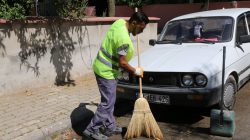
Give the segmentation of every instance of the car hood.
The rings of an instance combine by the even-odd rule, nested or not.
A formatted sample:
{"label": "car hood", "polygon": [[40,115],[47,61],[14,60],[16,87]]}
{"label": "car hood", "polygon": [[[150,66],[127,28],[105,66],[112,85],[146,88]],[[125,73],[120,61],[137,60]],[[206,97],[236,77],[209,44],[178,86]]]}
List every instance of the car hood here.
{"label": "car hood", "polygon": [[[157,45],[147,50],[143,53],[140,56],[140,61],[141,65],[145,71],[164,72],[199,72],[210,71],[211,73],[211,69],[214,72],[219,70],[221,66],[222,62],[222,51],[223,45],[221,44],[204,44],[198,43],[193,45],[189,44],[184,44],[180,45],[176,44],[167,44]],[[130,64],[135,67],[138,66],[138,57],[134,57],[131,61]]]}

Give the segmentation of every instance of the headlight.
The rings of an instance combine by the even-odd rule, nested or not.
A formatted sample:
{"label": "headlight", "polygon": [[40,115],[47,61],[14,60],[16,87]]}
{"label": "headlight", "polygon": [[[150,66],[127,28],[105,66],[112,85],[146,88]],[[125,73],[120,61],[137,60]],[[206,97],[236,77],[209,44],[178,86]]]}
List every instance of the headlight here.
{"label": "headlight", "polygon": [[118,80],[122,80],[123,78],[122,77],[122,73],[118,75],[117,78]]}
{"label": "headlight", "polygon": [[188,75],[184,75],[182,78],[182,82],[185,86],[189,86],[193,85],[194,81],[192,75],[186,74]]}
{"label": "headlight", "polygon": [[121,72],[118,76],[117,79],[121,81],[129,81],[129,73],[125,71]]}
{"label": "headlight", "polygon": [[202,86],[206,85],[207,81],[206,77],[203,75],[200,74],[195,77],[195,81],[198,86]]}
{"label": "headlight", "polygon": [[123,71],[122,76],[125,81],[128,81],[129,79],[129,73],[128,72],[124,72]]}
{"label": "headlight", "polygon": [[120,71],[117,77],[118,80],[123,80],[123,71]]}

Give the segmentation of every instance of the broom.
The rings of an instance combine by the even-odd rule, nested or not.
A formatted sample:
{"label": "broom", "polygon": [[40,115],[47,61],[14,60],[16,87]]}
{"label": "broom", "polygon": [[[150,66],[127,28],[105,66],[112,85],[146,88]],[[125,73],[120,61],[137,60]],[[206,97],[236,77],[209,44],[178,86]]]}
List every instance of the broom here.
{"label": "broom", "polygon": [[[142,136],[142,135],[150,138],[151,137],[155,139],[162,139],[163,137],[163,135],[151,111],[147,100],[143,97],[142,90],[142,79],[143,78],[139,77],[139,88],[140,90],[139,97],[135,102],[134,109],[127,131],[125,135],[125,139],[130,139],[135,137]],[[140,67],[140,57],[139,42],[139,38],[137,34],[137,42],[138,60],[138,67]]]}

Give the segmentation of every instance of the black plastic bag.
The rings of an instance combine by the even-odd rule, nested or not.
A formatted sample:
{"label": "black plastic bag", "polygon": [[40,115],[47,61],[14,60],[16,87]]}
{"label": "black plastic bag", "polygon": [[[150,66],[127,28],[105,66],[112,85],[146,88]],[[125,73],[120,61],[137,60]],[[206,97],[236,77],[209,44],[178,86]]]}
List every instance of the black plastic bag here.
{"label": "black plastic bag", "polygon": [[78,107],[73,110],[70,116],[71,120],[72,127],[75,132],[80,136],[83,136],[83,132],[86,128],[88,124],[89,124],[91,120],[94,115],[94,113],[90,110],[86,108],[86,105],[88,105],[84,103],[80,103]]}

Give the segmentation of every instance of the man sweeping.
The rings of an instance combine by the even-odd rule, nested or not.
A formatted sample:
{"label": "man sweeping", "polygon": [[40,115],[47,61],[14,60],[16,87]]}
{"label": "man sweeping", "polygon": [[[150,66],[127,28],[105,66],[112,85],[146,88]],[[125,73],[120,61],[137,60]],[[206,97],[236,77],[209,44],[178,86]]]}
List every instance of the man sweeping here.
{"label": "man sweeping", "polygon": [[[86,136],[99,140],[107,140],[110,135],[116,134],[120,134],[123,129],[117,126],[113,114],[116,97],[116,90],[117,82],[116,78],[119,74],[119,69],[121,68],[130,72],[137,76],[142,77],[143,75],[143,69],[139,67],[133,67],[128,64],[129,60],[133,57],[134,53],[134,49],[133,44],[130,37],[130,33],[134,36],[140,33],[142,33],[149,21],[148,17],[142,12],[136,12],[130,17],[129,21],[125,21],[124,19],[120,19],[114,22],[106,34],[96,58],[93,64],[93,68],[96,78],[97,83],[101,96],[101,102],[97,108],[94,116],[84,132],[82,133]],[[103,134],[98,130],[104,129]]]}

